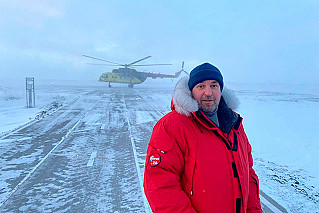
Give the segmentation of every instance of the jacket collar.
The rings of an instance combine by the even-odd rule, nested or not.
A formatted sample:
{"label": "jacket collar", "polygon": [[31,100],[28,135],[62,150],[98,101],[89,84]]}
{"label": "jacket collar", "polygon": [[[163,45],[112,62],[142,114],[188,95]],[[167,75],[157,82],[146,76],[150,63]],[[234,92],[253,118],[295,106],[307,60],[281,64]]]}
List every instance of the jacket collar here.
{"label": "jacket collar", "polygon": [[[188,87],[188,77],[182,77],[177,83],[173,95],[171,106],[172,110],[174,110],[180,114],[184,115],[188,117],[193,114],[196,118],[204,120],[206,124],[210,124],[207,127],[211,126],[212,122],[202,113],[200,113],[197,101],[192,97],[192,94]],[[239,100],[230,89],[224,88],[220,102],[218,108],[217,114],[219,122],[219,127],[223,132],[228,133],[230,132],[231,128],[235,125],[238,120],[239,116],[232,110],[237,108],[239,104]]]}

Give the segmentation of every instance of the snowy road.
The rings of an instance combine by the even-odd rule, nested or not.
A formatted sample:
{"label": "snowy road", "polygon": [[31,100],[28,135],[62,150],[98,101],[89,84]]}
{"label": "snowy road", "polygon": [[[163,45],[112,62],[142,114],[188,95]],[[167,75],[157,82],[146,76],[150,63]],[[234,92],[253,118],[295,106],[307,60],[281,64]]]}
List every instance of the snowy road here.
{"label": "snowy road", "polygon": [[[142,183],[146,148],[154,125],[157,120],[170,110],[169,105],[172,90],[158,88],[154,89],[144,88],[131,89],[124,87],[105,88],[101,87],[84,89],[56,111],[36,121],[30,123],[0,138],[0,212],[150,212],[147,202],[142,192]],[[270,177],[280,177],[286,175],[286,170],[282,173],[275,167],[263,170],[268,161],[262,161],[257,157],[257,171],[263,181],[269,183],[264,188],[270,185],[266,190],[276,193],[283,182],[273,181]],[[275,204],[265,194],[261,193],[264,212],[280,212],[271,203]],[[294,192],[294,187],[285,188],[290,190],[290,196],[298,198],[304,195],[298,192]],[[317,199],[313,196],[303,203],[308,206],[304,212],[316,205],[316,202],[310,203],[311,199]],[[298,204],[295,200],[287,199],[287,203],[292,206]],[[249,99],[249,103],[259,103],[259,100]],[[245,115],[257,111],[245,110]],[[272,175],[272,171],[277,171],[276,176]],[[258,147],[255,140],[254,149]],[[242,98],[252,97],[246,95]],[[71,90],[73,95],[75,90]],[[296,212],[292,210],[288,212]]]}
{"label": "snowy road", "polygon": [[143,212],[148,211],[148,206],[144,200],[141,188],[144,161],[147,144],[154,122],[160,115],[152,108],[146,104],[134,90],[122,88],[122,91],[113,92],[113,90],[103,91],[95,91],[80,98],[56,112],[1,139],[0,160],[1,169],[0,174],[1,181],[0,212],[63,212],[67,211],[74,212]]}

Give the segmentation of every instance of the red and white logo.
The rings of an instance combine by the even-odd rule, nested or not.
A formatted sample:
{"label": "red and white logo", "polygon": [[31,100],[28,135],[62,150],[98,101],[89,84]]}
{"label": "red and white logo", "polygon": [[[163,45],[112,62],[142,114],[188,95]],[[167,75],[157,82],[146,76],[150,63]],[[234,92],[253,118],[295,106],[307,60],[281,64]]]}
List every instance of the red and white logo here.
{"label": "red and white logo", "polygon": [[161,157],[158,153],[154,153],[156,154],[151,155],[149,160],[150,166],[152,166],[153,167],[158,165],[161,161]]}

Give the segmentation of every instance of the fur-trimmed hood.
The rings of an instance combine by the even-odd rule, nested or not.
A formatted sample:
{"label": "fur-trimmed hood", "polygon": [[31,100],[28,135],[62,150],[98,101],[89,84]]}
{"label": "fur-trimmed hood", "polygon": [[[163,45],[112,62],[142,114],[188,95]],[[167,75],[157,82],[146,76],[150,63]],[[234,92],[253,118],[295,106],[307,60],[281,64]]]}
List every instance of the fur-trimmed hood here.
{"label": "fur-trimmed hood", "polygon": [[[178,113],[188,116],[190,116],[192,112],[196,112],[199,109],[197,101],[192,97],[192,94],[188,87],[188,82],[189,78],[185,76],[178,81],[175,87],[175,88],[172,99],[174,108]],[[239,104],[239,100],[235,95],[230,89],[224,88],[222,94],[222,96],[226,103],[228,107],[232,109],[232,110],[236,110],[238,108]]]}

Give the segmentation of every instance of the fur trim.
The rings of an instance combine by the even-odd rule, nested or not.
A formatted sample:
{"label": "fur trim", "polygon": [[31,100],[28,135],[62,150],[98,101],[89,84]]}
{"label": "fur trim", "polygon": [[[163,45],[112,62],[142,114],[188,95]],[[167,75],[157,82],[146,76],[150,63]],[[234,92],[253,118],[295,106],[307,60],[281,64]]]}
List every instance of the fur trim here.
{"label": "fur trim", "polygon": [[175,110],[179,113],[188,116],[190,116],[190,113],[198,110],[198,104],[196,100],[192,98],[192,94],[188,87],[188,80],[189,78],[185,76],[178,81],[175,87],[175,89],[173,95],[173,102]]}
{"label": "fur trim", "polygon": [[224,88],[222,94],[223,97],[228,107],[232,109],[233,110],[237,110],[240,104],[240,102],[238,98],[233,91],[227,88]]}
{"label": "fur trim", "polygon": [[[197,111],[198,109],[198,104],[196,100],[192,97],[192,94],[188,87],[188,81],[189,77],[185,76],[178,81],[176,85],[173,93],[173,97],[172,97],[175,110],[179,113],[188,116],[193,112]],[[229,89],[225,88],[223,90],[222,96],[223,96],[228,107],[234,110],[239,106],[239,99],[235,96],[234,92]]]}

